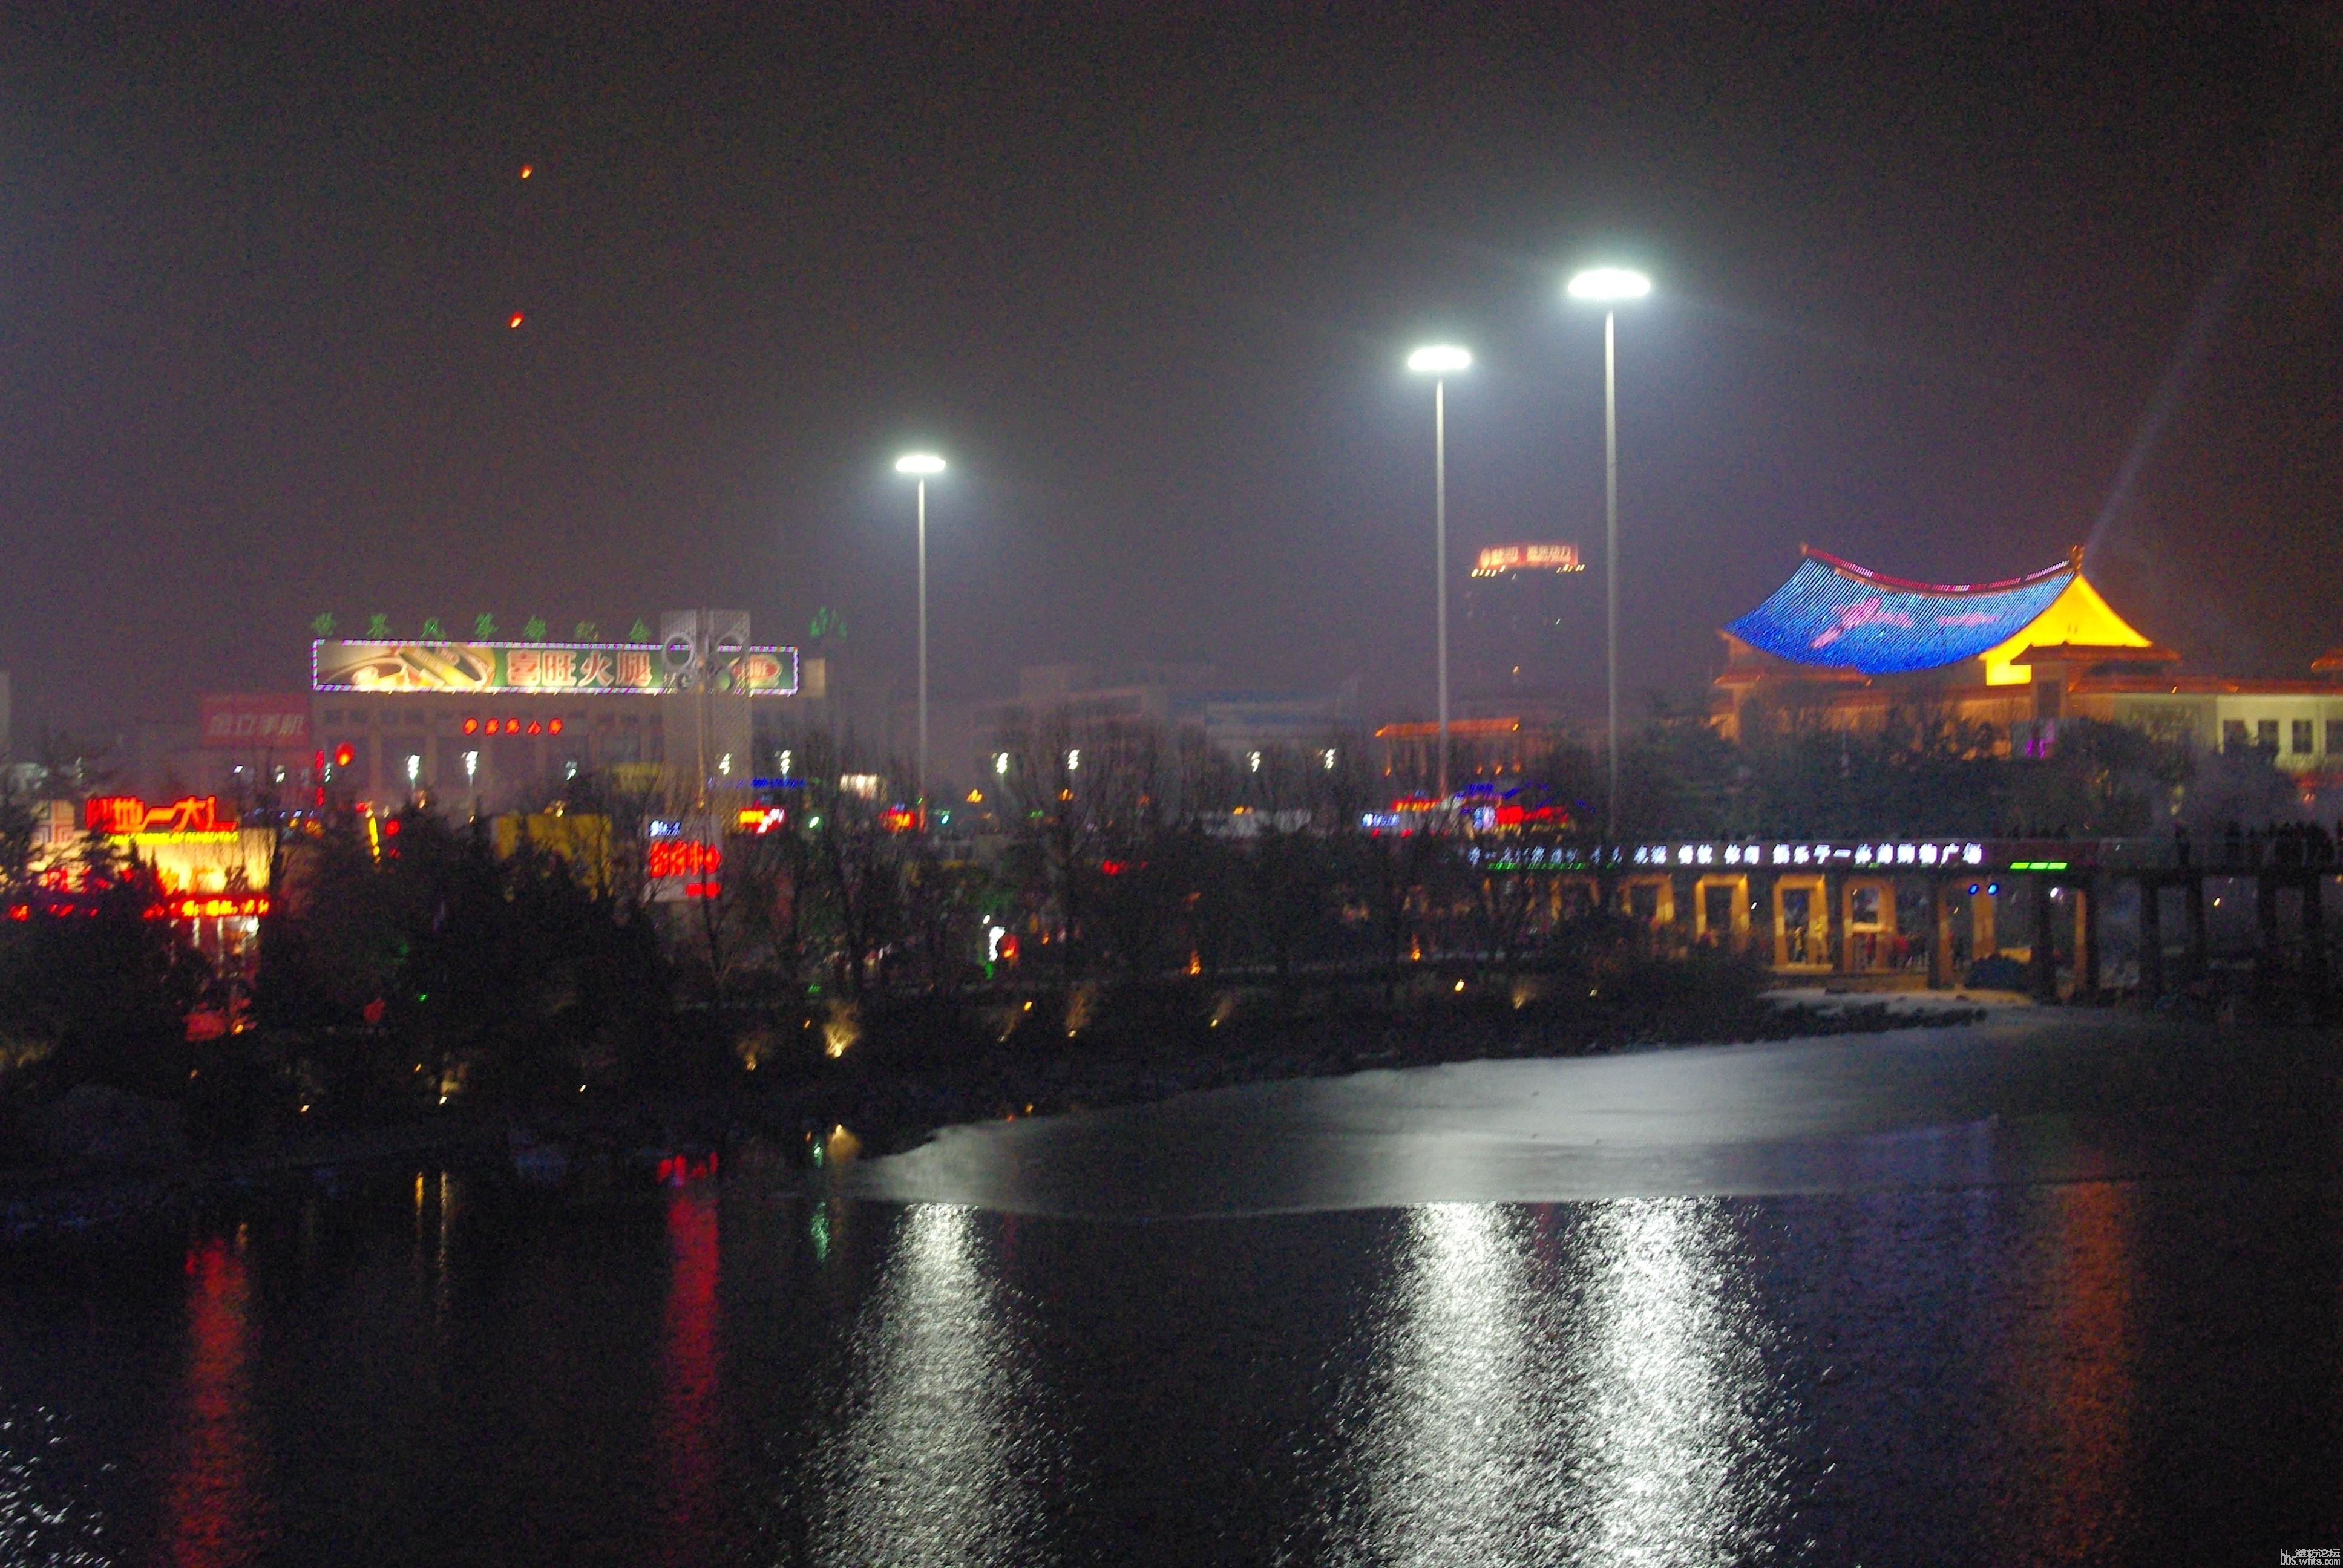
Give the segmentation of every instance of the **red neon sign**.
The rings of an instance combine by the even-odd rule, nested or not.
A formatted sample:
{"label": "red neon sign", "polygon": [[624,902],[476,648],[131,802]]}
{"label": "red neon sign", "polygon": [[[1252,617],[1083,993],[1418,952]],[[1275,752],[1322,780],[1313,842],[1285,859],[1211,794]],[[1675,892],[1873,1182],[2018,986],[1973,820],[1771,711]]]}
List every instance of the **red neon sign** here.
{"label": "red neon sign", "polygon": [[651,841],[647,849],[647,873],[654,879],[713,877],[720,869],[721,854],[718,847],[689,840],[669,839]]}
{"label": "red neon sign", "polygon": [[224,817],[216,797],[187,797],[166,806],[151,808],[136,796],[91,797],[84,802],[84,826],[90,831],[107,834],[223,832],[233,830],[236,825],[232,816]]}

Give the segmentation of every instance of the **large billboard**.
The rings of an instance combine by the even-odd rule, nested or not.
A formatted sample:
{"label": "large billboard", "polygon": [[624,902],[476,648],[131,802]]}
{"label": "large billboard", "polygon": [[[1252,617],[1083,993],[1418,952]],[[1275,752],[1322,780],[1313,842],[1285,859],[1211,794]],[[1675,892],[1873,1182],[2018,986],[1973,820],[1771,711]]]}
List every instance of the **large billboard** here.
{"label": "large billboard", "polygon": [[[319,691],[547,695],[653,694],[668,689],[664,649],[654,644],[623,644],[360,641],[322,638],[313,645],[313,685]],[[792,696],[798,689],[798,650],[787,648],[749,648],[716,676],[715,689],[763,696]]]}

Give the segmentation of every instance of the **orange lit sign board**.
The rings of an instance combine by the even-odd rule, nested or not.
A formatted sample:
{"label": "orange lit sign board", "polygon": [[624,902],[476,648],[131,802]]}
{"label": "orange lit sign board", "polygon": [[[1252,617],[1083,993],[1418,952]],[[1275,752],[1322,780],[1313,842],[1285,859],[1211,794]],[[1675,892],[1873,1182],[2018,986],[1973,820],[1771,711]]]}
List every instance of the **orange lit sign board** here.
{"label": "orange lit sign board", "polygon": [[1478,551],[1473,575],[1489,575],[1522,569],[1576,572],[1584,569],[1575,543],[1552,542],[1531,542],[1496,546]]}

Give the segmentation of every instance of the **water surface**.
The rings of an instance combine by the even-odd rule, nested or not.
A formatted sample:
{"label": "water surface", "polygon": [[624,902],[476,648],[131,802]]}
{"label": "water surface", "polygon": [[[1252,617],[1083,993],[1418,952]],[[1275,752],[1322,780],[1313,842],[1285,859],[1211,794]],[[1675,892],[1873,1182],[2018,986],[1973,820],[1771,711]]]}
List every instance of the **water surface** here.
{"label": "water surface", "polygon": [[[1471,1126],[1494,1141],[1473,1155],[1423,1156],[1487,1086],[1453,1070],[1324,1087],[1332,1112],[1286,1089],[1058,1124],[1021,1122],[950,1153],[959,1179],[1045,1195],[1103,1182],[1087,1204],[906,1201],[849,1194],[945,1179],[933,1153],[809,1189],[781,1174],[670,1191],[533,1191],[491,1174],[429,1171],[232,1203],[134,1235],[19,1251],[0,1262],[0,1561],[11,1563],[1527,1563],[2273,1562],[2279,1548],[2338,1543],[2338,1319],[2343,1287],[2332,1071],[2292,1043],[2060,1045],[1979,1034],[1863,1070],[1836,1043],[1674,1058],[1661,1078],[1544,1082],[1570,1106]],[[1853,1089],[1817,1110],[1815,1084],[1883,1075],[1901,1111]],[[1632,1131],[1604,1094],[1674,1084]],[[1330,1201],[1254,1202],[1281,1166]],[[1591,1119],[1636,1152],[1574,1161]],[[2085,1093],[2089,1061],[2121,1064],[2122,1089]],[[1530,1081],[1496,1077],[1518,1110]]]}

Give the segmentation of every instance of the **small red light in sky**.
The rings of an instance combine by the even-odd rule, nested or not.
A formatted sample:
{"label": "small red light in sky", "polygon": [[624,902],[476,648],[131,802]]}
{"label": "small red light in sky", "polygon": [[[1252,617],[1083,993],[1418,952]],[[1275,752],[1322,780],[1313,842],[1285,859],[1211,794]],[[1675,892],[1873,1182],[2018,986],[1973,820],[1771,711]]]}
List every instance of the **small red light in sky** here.
{"label": "small red light in sky", "polygon": [[523,313],[515,312],[511,317],[508,322],[508,328],[517,329],[522,326],[525,319]]}
{"label": "small red light in sky", "polygon": [[519,177],[524,180],[529,178],[533,172],[533,166],[524,163],[519,168]]}

